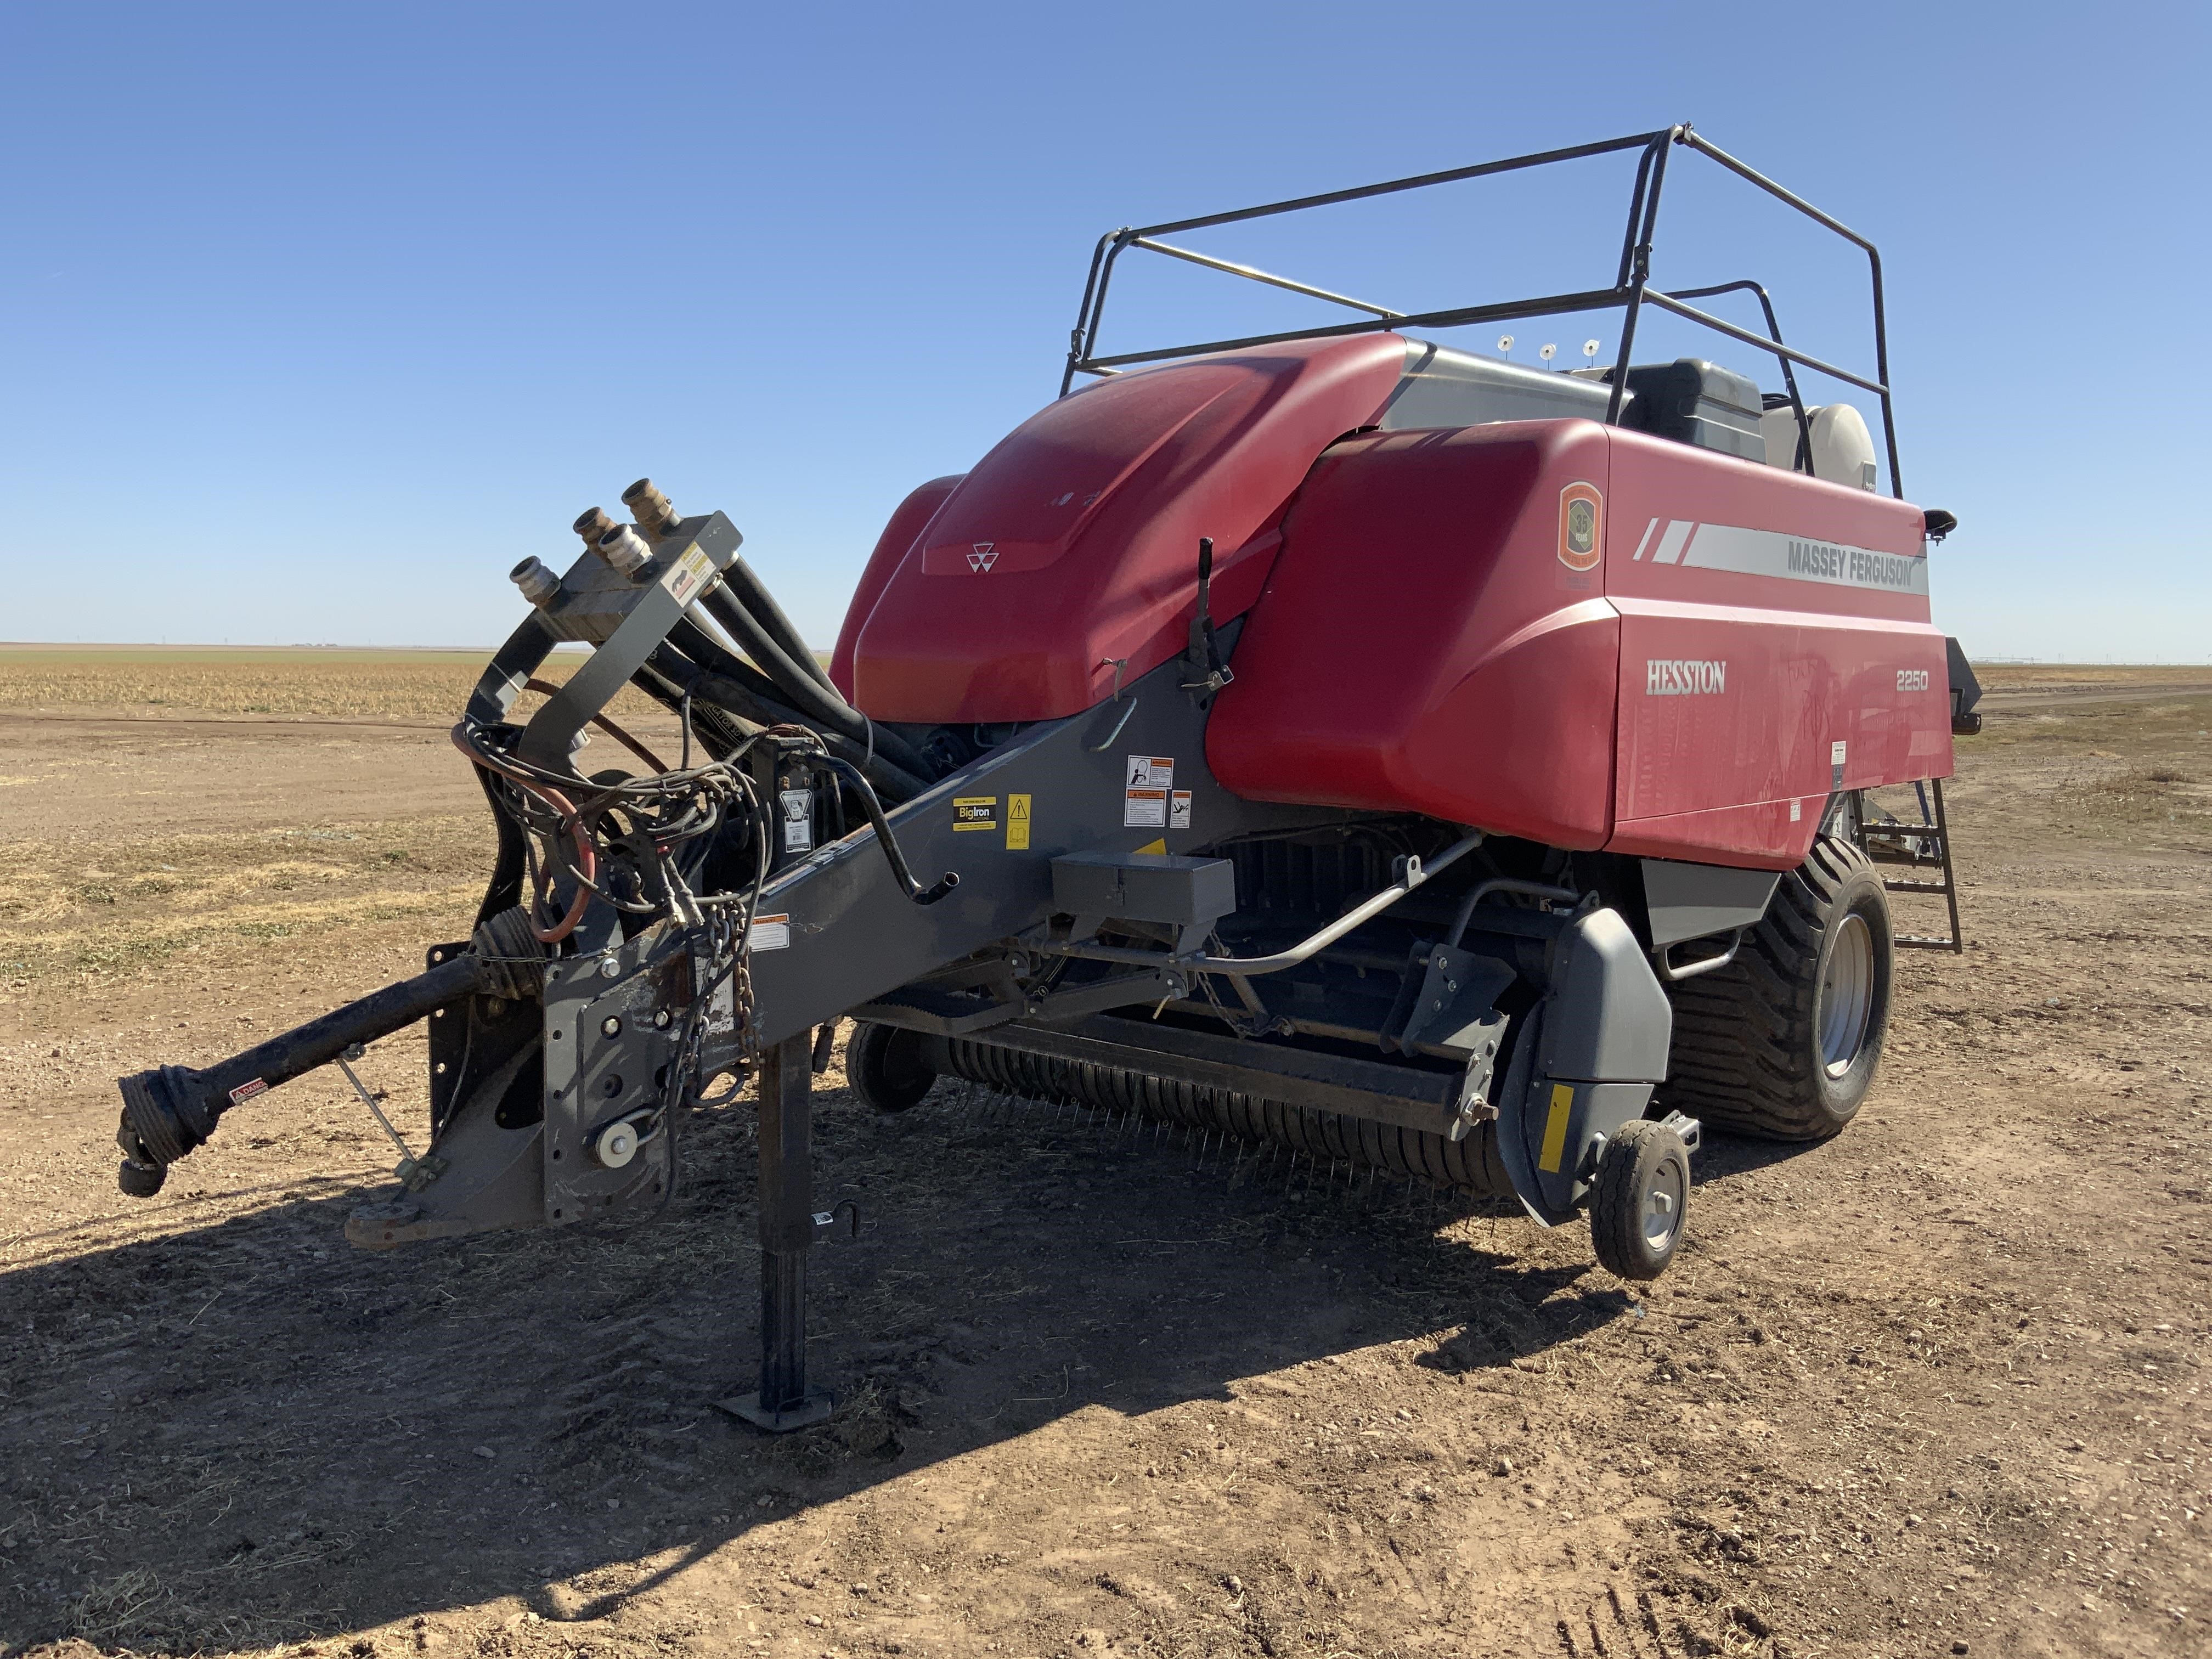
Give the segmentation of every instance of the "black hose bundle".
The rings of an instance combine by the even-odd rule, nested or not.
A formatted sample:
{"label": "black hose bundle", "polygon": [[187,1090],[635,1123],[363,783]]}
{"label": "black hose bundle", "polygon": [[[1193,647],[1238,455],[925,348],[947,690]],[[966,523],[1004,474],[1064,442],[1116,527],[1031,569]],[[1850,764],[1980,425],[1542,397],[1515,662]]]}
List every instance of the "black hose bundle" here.
{"label": "black hose bundle", "polygon": [[[778,643],[769,628],[724,587],[708,592],[702,604],[781,696],[805,720],[867,744],[909,772],[925,773],[927,766],[919,753],[894,733],[873,730],[867,717],[842,699],[810,652],[802,652],[805,667]],[[683,623],[702,638],[706,636],[693,624]]]}
{"label": "black hose bundle", "polygon": [[873,731],[878,750],[872,757],[865,742],[834,731],[825,731],[775,697],[773,687],[763,690],[759,672],[724,649],[694,625],[684,622],[671,630],[670,642],[655,649],[646,665],[656,676],[692,696],[695,709],[703,701],[756,727],[790,726],[811,730],[819,738],[827,752],[860,769],[880,794],[897,805],[919,794],[928,787],[929,767],[911,748],[879,727]]}

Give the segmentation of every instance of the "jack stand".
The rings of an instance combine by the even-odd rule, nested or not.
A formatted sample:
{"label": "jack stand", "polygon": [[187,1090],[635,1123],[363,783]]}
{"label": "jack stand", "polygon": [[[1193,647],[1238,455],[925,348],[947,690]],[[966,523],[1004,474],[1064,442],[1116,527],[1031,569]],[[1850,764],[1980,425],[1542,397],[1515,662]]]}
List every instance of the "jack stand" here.
{"label": "jack stand", "polygon": [[771,1432],[786,1432],[823,1421],[835,1407],[832,1393],[807,1388],[805,1343],[805,1254],[820,1228],[812,1212],[810,1099],[811,1031],[803,1031],[763,1054],[757,1083],[762,1310],[762,1359],[760,1385],[757,1392],[715,1402],[720,1408]]}

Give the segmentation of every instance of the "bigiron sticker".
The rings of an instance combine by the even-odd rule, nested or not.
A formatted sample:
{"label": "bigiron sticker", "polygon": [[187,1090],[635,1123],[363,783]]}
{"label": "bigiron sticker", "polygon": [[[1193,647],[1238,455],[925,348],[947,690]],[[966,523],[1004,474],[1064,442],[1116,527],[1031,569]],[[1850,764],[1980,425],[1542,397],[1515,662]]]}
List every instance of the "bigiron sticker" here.
{"label": "bigiron sticker", "polygon": [[1650,696],[1724,695],[1727,668],[1726,661],[1686,659],[1648,659],[1646,692]]}
{"label": "bigiron sticker", "polygon": [[1558,554],[1560,562],[1573,571],[1587,571],[1597,566],[1601,557],[1601,496],[1595,485],[1578,480],[1567,485],[1562,489]]}
{"label": "bigiron sticker", "polygon": [[998,797],[954,798],[953,829],[957,831],[996,830],[999,827],[997,809]]}

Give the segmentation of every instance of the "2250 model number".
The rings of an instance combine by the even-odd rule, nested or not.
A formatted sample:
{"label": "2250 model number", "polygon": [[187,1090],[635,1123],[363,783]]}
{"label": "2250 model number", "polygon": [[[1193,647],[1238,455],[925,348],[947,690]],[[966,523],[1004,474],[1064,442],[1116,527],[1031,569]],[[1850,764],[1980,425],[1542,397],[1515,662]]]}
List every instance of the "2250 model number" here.
{"label": "2250 model number", "polygon": [[1917,692],[1928,690],[1930,682],[1929,672],[1926,670],[1899,669],[1896,673],[1896,690],[1900,692]]}

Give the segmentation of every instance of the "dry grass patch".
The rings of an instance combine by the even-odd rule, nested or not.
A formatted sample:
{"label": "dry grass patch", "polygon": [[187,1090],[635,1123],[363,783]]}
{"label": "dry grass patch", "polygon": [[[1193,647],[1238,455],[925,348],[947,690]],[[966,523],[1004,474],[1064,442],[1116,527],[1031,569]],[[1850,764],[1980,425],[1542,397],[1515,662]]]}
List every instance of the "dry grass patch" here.
{"label": "dry grass patch", "polygon": [[492,832],[487,817],[477,815],[373,823],[339,828],[183,836],[89,847],[69,842],[18,842],[9,850],[14,880],[0,897],[0,983],[15,990],[57,974],[106,979],[143,973],[180,954],[225,943],[325,933],[361,924],[407,917],[443,937],[465,928],[489,866]]}
{"label": "dry grass patch", "polygon": [[[137,714],[185,714],[418,720],[457,719],[491,652],[317,650],[167,651],[154,647],[58,648],[0,647],[0,708],[40,713],[86,710]],[[585,659],[581,653],[560,653],[540,670],[540,678],[562,684]],[[658,711],[658,706],[627,688],[610,708],[637,717]]]}

